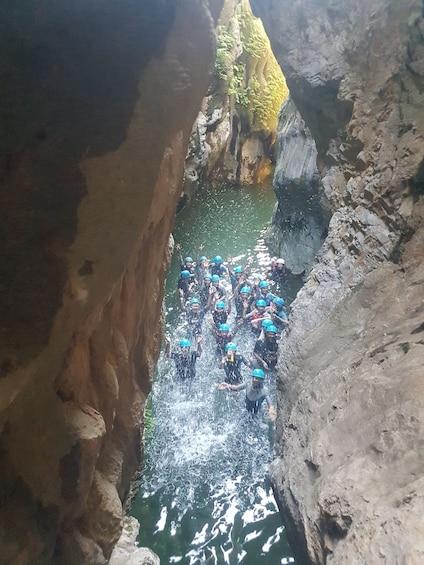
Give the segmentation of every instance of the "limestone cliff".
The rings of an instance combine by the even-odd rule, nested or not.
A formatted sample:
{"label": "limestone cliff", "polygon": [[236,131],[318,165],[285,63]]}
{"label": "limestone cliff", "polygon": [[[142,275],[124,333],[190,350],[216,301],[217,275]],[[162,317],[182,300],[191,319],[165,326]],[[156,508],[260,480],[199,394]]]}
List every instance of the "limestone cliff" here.
{"label": "limestone cliff", "polygon": [[0,354],[0,561],[13,564],[80,563],[104,564],[121,530],[122,507],[133,475],[140,467],[143,410],[160,344],[163,285],[169,257],[168,239],[181,187],[184,158],[191,128],[210,80],[215,44],[214,29],[222,2],[205,0],[102,2],[76,2],[66,5],[25,0],[2,11],[1,58],[1,154],[2,204],[1,209]]}
{"label": "limestone cliff", "polygon": [[421,1],[392,2],[388,0],[345,2],[330,0],[253,0],[256,13],[262,17],[296,105],[317,146],[319,171],[332,213],[327,236],[305,286],[293,304],[290,333],[283,345],[279,379],[277,446],[272,472],[273,486],[300,562],[340,565],[422,563],[424,559],[424,451],[422,443],[424,424],[422,361],[424,357],[423,265],[424,75],[424,26]]}

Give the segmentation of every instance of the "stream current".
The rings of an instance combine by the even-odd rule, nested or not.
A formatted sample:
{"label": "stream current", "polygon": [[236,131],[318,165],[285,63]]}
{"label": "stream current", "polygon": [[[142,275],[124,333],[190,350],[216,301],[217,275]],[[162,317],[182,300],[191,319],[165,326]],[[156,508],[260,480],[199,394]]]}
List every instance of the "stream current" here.
{"label": "stream current", "polygon": [[[190,384],[176,382],[174,362],[160,355],[148,407],[151,417],[146,430],[145,467],[141,487],[130,512],[142,523],[138,544],[149,547],[158,554],[163,565],[177,563],[183,565],[281,565],[295,562],[288,544],[267,475],[272,453],[274,426],[263,407],[259,418],[253,419],[246,413],[243,392],[218,391],[217,384],[224,380],[224,371],[219,369],[215,342],[210,327],[209,315],[203,321],[203,352],[197,363],[197,378]],[[271,187],[241,189],[227,188],[203,190],[178,214],[174,231],[175,242],[180,243],[183,257],[188,255],[198,258],[198,245],[203,244],[202,254],[210,258],[217,254],[234,258],[232,267],[245,265],[252,258],[252,270],[265,275],[270,264],[270,257],[262,236],[271,215],[275,197]],[[173,349],[178,349],[179,339],[187,337],[185,317],[178,308],[177,281],[181,269],[175,252],[167,280],[165,296],[165,331],[171,335]],[[255,338],[248,328],[242,327],[233,338],[240,352],[248,358],[252,354]],[[281,295],[286,299],[286,311],[298,288],[298,282],[289,279]],[[275,406],[275,382],[272,376],[266,383]],[[235,311],[233,306],[228,322],[233,332]],[[243,366],[245,378],[249,378],[250,370]]]}

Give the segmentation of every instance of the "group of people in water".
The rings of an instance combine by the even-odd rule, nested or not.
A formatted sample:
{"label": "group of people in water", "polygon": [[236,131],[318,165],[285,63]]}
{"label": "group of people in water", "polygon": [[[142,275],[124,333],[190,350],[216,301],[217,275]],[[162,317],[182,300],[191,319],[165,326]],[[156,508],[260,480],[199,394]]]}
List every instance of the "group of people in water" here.
{"label": "group of people in water", "polygon": [[[246,409],[254,415],[258,413],[264,400],[267,404],[270,419],[275,419],[275,411],[265,384],[266,375],[271,378],[278,362],[278,344],[280,336],[288,326],[288,320],[284,308],[285,302],[280,293],[286,277],[285,261],[281,258],[273,258],[266,278],[257,273],[253,272],[250,260],[244,268],[240,265],[233,267],[231,257],[224,263],[221,256],[217,255],[211,260],[202,254],[195,263],[191,256],[182,257],[180,244],[175,245],[179,257],[181,269],[178,281],[178,293],[180,309],[185,317],[187,329],[187,337],[179,340],[179,347],[172,351],[170,335],[165,336],[166,342],[165,355],[175,361],[177,379],[184,381],[194,379],[196,374],[196,361],[202,355],[203,325],[206,316],[210,321],[212,333],[215,339],[219,368],[224,370],[225,378],[218,386],[219,390],[237,391],[246,390]],[[235,335],[243,327],[247,327],[256,339],[252,354],[248,359],[240,353],[234,339]],[[251,381],[245,383],[242,372],[242,364],[251,369]],[[232,308],[235,308],[235,326],[233,332],[228,323]]]}

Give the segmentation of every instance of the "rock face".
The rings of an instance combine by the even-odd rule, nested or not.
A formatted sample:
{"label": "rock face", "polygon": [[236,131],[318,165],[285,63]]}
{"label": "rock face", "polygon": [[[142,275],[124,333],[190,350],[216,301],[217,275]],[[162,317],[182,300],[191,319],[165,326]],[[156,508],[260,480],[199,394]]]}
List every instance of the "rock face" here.
{"label": "rock face", "polygon": [[350,2],[303,0],[253,0],[254,10],[262,17],[296,105],[316,143],[321,181],[332,213],[327,236],[305,285],[292,306],[291,330],[283,346],[280,367],[276,458],[272,466],[272,481],[299,563],[355,564],[374,563],[424,563],[424,451],[423,447],[424,409],[422,373],[424,319],[422,250],[423,246],[424,26],[421,3],[415,0],[394,3],[385,0]]}
{"label": "rock face", "polygon": [[329,221],[328,204],[324,195],[317,167],[317,150],[313,138],[290,97],[283,105],[280,112],[277,133],[277,149],[276,164],[273,185],[277,200],[270,226],[266,234],[266,240],[275,255],[285,258],[286,265],[291,271],[300,272],[308,270],[324,240]]}
{"label": "rock face", "polygon": [[4,10],[1,40],[2,131],[0,173],[2,179],[0,341],[0,553],[2,563],[27,564],[56,562],[62,564],[105,563],[121,531],[122,508],[133,474],[140,470],[143,410],[160,344],[163,285],[169,257],[168,240],[180,192],[183,164],[191,128],[210,80],[215,44],[214,29],[222,2],[198,0],[105,2],[78,2],[66,7],[28,0]]}
{"label": "rock face", "polygon": [[205,184],[214,185],[226,183],[250,185],[259,184],[271,176],[275,159],[275,145],[278,109],[288,93],[284,77],[272,51],[261,21],[253,16],[248,0],[226,0],[217,29],[217,56],[212,81],[193,129],[186,160],[183,195],[188,198]]}

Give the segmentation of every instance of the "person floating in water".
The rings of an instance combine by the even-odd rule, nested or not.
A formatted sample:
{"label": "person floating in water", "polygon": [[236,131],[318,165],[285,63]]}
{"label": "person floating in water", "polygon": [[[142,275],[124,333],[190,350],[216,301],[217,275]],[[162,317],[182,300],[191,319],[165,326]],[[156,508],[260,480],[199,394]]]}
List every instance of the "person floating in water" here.
{"label": "person floating in water", "polygon": [[277,366],[278,357],[277,328],[273,325],[269,325],[265,329],[265,335],[264,339],[258,339],[255,344],[253,355],[263,368],[265,370],[273,370]]}
{"label": "person floating in water", "polygon": [[283,330],[287,328],[289,324],[286,313],[284,312],[283,307],[285,303],[284,299],[280,297],[275,297],[271,303],[269,312],[274,325],[275,325],[281,334],[282,329]]}
{"label": "person floating in water", "polygon": [[215,338],[217,346],[217,353],[220,358],[225,354],[226,348],[225,350],[227,344],[233,341],[233,334],[231,333],[230,326],[225,323],[221,323],[218,328],[212,323],[212,332]]}
{"label": "person floating in water", "polygon": [[196,273],[196,265],[192,257],[188,256],[183,259],[181,251],[181,247],[178,243],[174,246],[178,254],[180,265],[180,267],[181,271],[188,270],[193,279]]}
{"label": "person floating in water", "polygon": [[177,373],[177,378],[182,381],[193,380],[196,375],[196,361],[201,356],[202,350],[201,344],[202,342],[202,336],[198,336],[196,340],[197,344],[196,350],[191,350],[191,342],[187,339],[181,339],[179,343],[180,347],[180,352],[171,352],[171,340],[169,335],[165,336],[166,344],[165,353],[166,357],[174,359]]}
{"label": "person floating in water", "polygon": [[273,406],[267,389],[264,384],[265,376],[263,369],[254,369],[251,374],[252,379],[250,383],[232,384],[225,382],[220,383],[218,386],[219,390],[226,390],[235,391],[246,390],[246,409],[254,416],[258,414],[263,402],[266,401],[268,408],[268,413],[270,420],[274,421],[276,416],[275,410]]}
{"label": "person floating in water", "polygon": [[252,311],[252,307],[254,300],[251,290],[249,286],[243,286],[238,293],[235,293],[234,298],[236,310],[236,323],[242,323],[245,317]]}
{"label": "person floating in water", "polygon": [[231,311],[231,302],[227,303],[224,301],[221,300],[217,301],[213,310],[212,311],[212,324],[214,324],[216,329],[219,329],[220,325],[227,323],[227,319]]}
{"label": "person floating in water", "polygon": [[242,383],[243,378],[241,371],[241,364],[251,367],[251,363],[242,355],[237,352],[237,345],[233,342],[228,342],[225,348],[226,353],[221,360],[219,364],[219,368],[223,368],[226,374],[225,383],[231,384],[235,384]]}
{"label": "person floating in water", "polygon": [[271,279],[276,283],[282,285],[286,280],[286,273],[285,260],[282,258],[273,258],[271,264]]}
{"label": "person floating in water", "polygon": [[[200,255],[197,263],[195,269],[197,280],[199,285],[202,285],[204,276],[207,273],[209,273],[209,265],[210,263],[208,258],[204,255]],[[203,251],[203,245],[199,245],[199,251]]]}
{"label": "person floating in water", "polygon": [[194,290],[194,282],[191,277],[189,270],[183,270],[180,274],[177,285],[179,297],[180,309],[184,312],[186,302],[190,299]]}
{"label": "person floating in water", "polygon": [[221,256],[220,255],[216,255],[213,259],[213,261],[210,266],[210,271],[212,275],[217,275],[221,278],[227,277],[229,276],[229,272],[227,267],[223,264],[223,260]]}
{"label": "person floating in water", "polygon": [[266,302],[262,299],[258,299],[255,304],[256,308],[244,316],[244,320],[249,320],[250,324],[251,331],[257,336],[259,336],[261,329],[261,324],[262,320],[266,317]]}
{"label": "person floating in water", "polygon": [[202,308],[199,299],[192,297],[185,309],[187,322],[190,336],[197,338],[197,336],[202,335],[202,326],[203,320],[207,310]]}
{"label": "person floating in water", "polygon": [[265,300],[266,304],[268,308],[275,297],[270,291],[269,286],[269,282],[265,280],[264,280],[260,282],[259,287],[259,299]]}

